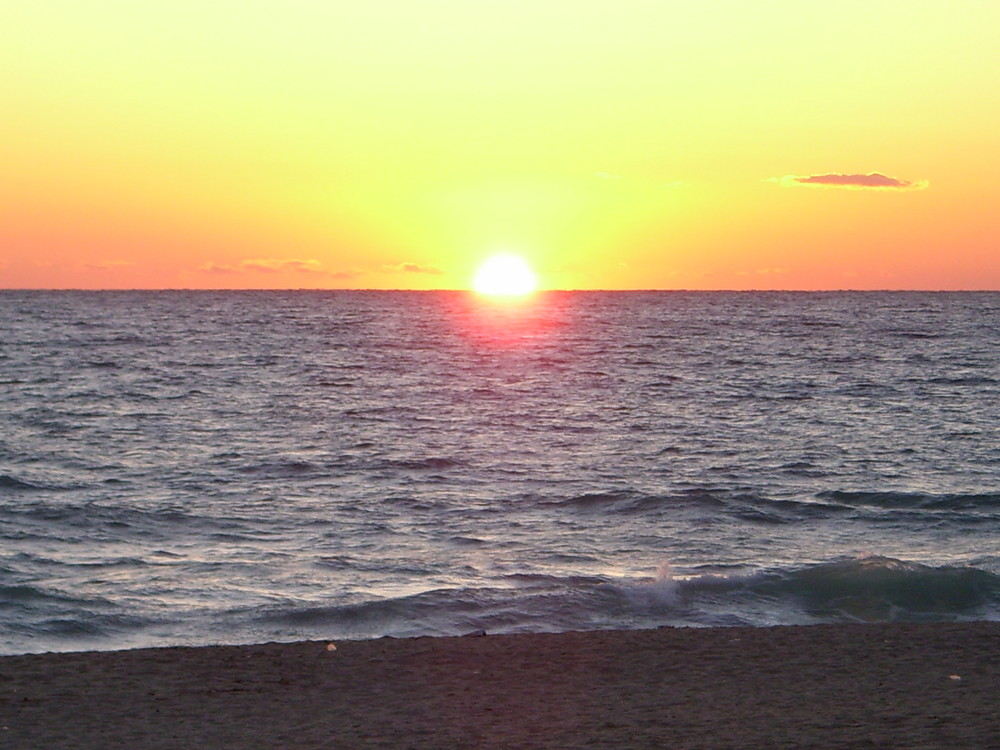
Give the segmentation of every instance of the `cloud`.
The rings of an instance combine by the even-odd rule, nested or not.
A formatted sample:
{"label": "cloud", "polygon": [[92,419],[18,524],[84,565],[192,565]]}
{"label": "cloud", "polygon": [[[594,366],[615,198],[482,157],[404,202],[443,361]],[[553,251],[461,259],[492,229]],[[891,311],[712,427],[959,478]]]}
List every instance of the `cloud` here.
{"label": "cloud", "polygon": [[345,271],[327,272],[327,276],[334,279],[338,279],[342,280],[355,278],[364,274],[364,272],[359,269],[350,269],[352,270]]}
{"label": "cloud", "polygon": [[918,190],[926,188],[930,184],[926,181],[914,182],[900,179],[875,172],[867,174],[841,174],[835,173],[805,176],[787,175],[781,178],[772,178],[772,181],[777,182],[785,186],[794,186],[799,185],[856,189]]}
{"label": "cloud", "polygon": [[322,269],[319,261],[312,259],[245,259],[240,264],[242,269],[267,273],[291,272],[328,274],[329,272]]}
{"label": "cloud", "polygon": [[217,264],[213,262],[209,262],[202,265],[196,269],[200,272],[214,274],[234,274],[240,272],[238,268],[234,266]]}
{"label": "cloud", "polygon": [[388,273],[415,273],[435,275],[442,275],[443,271],[435,267],[422,265],[408,262],[404,262],[396,265],[385,265],[381,268]]}
{"label": "cloud", "polygon": [[758,268],[752,271],[746,270],[740,270],[735,272],[735,275],[739,277],[764,276],[774,276],[783,275],[788,273],[788,269],[781,267],[767,267],[763,268]]}
{"label": "cloud", "polygon": [[85,268],[99,270],[111,270],[125,267],[136,266],[136,263],[131,261],[117,260],[105,260],[107,261],[89,262],[81,263],[81,266]]}
{"label": "cloud", "polygon": [[277,273],[298,273],[314,275],[337,279],[353,278],[361,274],[360,270],[340,271],[335,272],[323,268],[321,263],[314,259],[288,259],[255,258],[241,260],[236,264],[221,264],[210,262],[203,264],[196,269],[201,272],[212,274],[233,274],[256,273],[272,274]]}

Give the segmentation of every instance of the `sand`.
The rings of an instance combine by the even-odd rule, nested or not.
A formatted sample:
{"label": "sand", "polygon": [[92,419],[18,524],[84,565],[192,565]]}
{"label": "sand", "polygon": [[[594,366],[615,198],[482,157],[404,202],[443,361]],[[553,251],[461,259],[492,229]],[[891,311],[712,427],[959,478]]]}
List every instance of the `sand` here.
{"label": "sand", "polygon": [[0,747],[12,750],[191,748],[713,748],[1000,748],[1000,623],[971,623],[652,630],[338,642],[334,651],[324,642],[33,655],[0,657]]}

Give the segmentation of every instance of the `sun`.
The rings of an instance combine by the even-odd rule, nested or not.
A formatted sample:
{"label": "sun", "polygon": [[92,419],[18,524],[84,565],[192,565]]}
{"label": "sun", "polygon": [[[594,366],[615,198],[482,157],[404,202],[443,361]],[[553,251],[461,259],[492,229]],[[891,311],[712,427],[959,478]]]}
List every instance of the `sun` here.
{"label": "sun", "polygon": [[537,278],[527,263],[521,257],[511,254],[499,254],[491,257],[482,263],[473,278],[473,288],[478,294],[494,296],[524,296],[536,290]]}

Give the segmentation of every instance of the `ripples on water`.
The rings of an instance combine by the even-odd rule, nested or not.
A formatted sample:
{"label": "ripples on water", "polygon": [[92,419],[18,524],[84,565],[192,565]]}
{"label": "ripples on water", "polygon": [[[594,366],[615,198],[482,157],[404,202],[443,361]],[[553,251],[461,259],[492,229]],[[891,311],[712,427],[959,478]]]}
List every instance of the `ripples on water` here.
{"label": "ripples on water", "polygon": [[7,652],[161,644],[665,625],[771,624],[861,619],[996,618],[1000,609],[1000,559],[995,552],[1000,504],[1000,356],[1000,293],[545,293],[522,305],[498,305],[461,293],[379,292],[2,292],[0,310],[0,650]]}

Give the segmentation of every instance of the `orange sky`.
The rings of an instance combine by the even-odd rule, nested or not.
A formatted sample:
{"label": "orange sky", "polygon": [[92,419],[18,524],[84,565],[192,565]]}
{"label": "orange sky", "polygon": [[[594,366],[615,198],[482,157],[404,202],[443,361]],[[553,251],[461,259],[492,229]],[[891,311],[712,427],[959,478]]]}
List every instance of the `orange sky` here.
{"label": "orange sky", "polygon": [[0,288],[468,288],[478,265],[496,251],[519,254],[536,270],[543,288],[833,289],[842,288],[1000,289],[1000,97],[998,93],[1000,4],[989,0],[804,3],[799,0],[719,0],[715,2],[520,0],[385,0],[363,4],[306,0],[177,0],[161,3],[7,0],[0,43]]}

